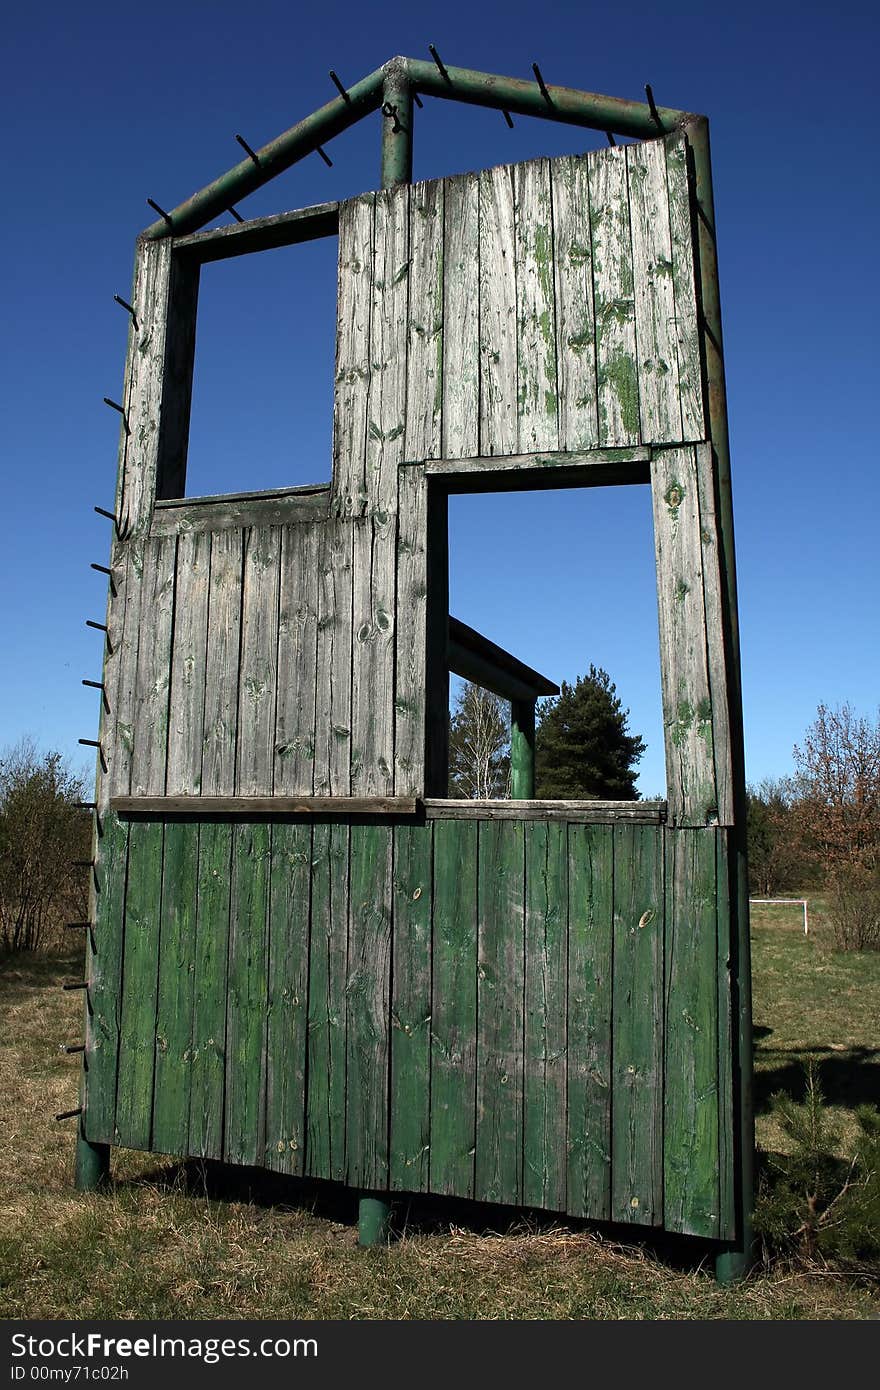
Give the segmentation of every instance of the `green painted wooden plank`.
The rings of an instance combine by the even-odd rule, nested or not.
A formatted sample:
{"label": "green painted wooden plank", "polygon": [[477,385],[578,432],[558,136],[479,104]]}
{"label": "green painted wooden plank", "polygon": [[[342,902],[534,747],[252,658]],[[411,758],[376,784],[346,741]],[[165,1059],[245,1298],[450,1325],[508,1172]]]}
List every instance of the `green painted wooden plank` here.
{"label": "green painted wooden plank", "polygon": [[432,985],[431,1070],[430,1191],[467,1197],[473,1196],[476,1131],[477,931],[477,821],[434,821],[433,981]]}
{"label": "green painted wooden plank", "polygon": [[663,999],[663,938],[664,916],[662,829],[639,826],[614,827],[614,918],[612,1019],[612,1220],[655,1226],[662,1223]]}
{"label": "green painted wooden plank", "polygon": [[422,1191],[428,1188],[430,1116],[432,866],[432,828],[430,823],[416,826],[399,825],[394,832],[394,869],[391,1026],[390,1185],[401,1190]]}
{"label": "green painted wooden plank", "polygon": [[106,812],[103,819],[103,835],[97,838],[96,872],[100,889],[96,895],[96,911],[93,943],[88,949],[89,1009],[87,1015],[85,1066],[85,1104],[84,1135],[92,1143],[113,1142],[119,1042],[119,1013],[124,930],[124,914],[128,837],[128,825],[119,822],[114,813]]}
{"label": "green painted wooden plank", "polygon": [[266,1089],[266,1167],[293,1174],[303,1173],[305,1145],[305,1095],[306,1073],[311,845],[311,826],[286,823],[273,826],[270,906]]}
{"label": "green painted wooden plank", "polygon": [[523,1124],[524,889],[524,826],[517,821],[480,822],[478,849],[478,937],[479,959],[477,1070],[477,1122],[475,1180],[475,1196],[481,1200],[519,1204],[522,1196]]}
{"label": "green painted wooden plank", "polygon": [[566,1025],[568,919],[568,849],[565,823],[532,822],[524,827],[526,892],[525,912],[524,1133],[523,1202],[549,1210],[566,1209]]}
{"label": "green painted wooden plank", "polygon": [[156,821],[131,824],[129,835],[129,858],[126,896],[123,980],[121,1003],[119,1065],[116,1113],[116,1142],[127,1147],[146,1150],[150,1149],[154,1067],[159,935],[164,826]]}
{"label": "green painted wooden plank", "polygon": [[346,989],[346,1173],[349,1184],[370,1189],[384,1188],[388,1181],[388,1091],[392,846],[392,830],[386,825],[362,824],[351,827],[350,874],[349,949]]}
{"label": "green painted wooden plank", "polygon": [[611,1219],[611,1020],[614,883],[613,828],[608,826],[569,825],[568,830],[569,879],[568,1048],[567,1062],[568,1156],[567,1210],[570,1214],[604,1220]]}
{"label": "green painted wooden plank", "polygon": [[665,950],[666,1016],[664,1110],[664,1224],[666,1229],[706,1237],[716,1237],[719,1229],[718,1126],[717,912],[716,903],[716,831],[681,829],[667,833]]}
{"label": "green painted wooden plank", "polygon": [[223,1151],[223,1112],[225,1087],[226,1015],[233,826],[227,823],[205,822],[199,826],[198,913],[196,936],[196,985],[193,1010],[191,1084],[189,1126],[189,1154],[220,1159]]}
{"label": "green painted wooden plank", "polygon": [[342,824],[317,823],[313,829],[311,876],[311,919],[308,1018],[308,1070],[306,1171],[310,1176],[345,1180],[345,1112],[346,1048],[345,985],[348,955],[348,910],[349,826]]}
{"label": "green painted wooden plank", "polygon": [[267,824],[247,823],[234,826],[228,980],[227,1036],[225,1086],[224,1157],[227,1161],[243,1164],[260,1164],[264,1157],[268,910],[270,866],[270,828]]}
{"label": "green painted wooden plank", "polygon": [[732,949],[730,840],[731,832],[722,828],[717,836],[717,904],[718,1072],[719,1117],[719,1239],[735,1240],[737,1232],[735,1158],[735,1139],[736,1121],[733,1080],[735,1037],[733,1009],[731,955]]}
{"label": "green painted wooden plank", "polygon": [[165,827],[156,1030],[156,1046],[152,1146],[154,1151],[181,1154],[187,1153],[192,1052],[192,1018],[194,1001],[199,828],[198,823],[170,822]]}

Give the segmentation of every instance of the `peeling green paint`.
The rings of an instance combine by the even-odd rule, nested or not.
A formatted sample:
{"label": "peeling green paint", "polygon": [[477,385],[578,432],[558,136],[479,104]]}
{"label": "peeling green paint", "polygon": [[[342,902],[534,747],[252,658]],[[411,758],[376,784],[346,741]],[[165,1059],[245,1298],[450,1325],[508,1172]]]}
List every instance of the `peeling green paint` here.
{"label": "peeling green paint", "polygon": [[667,507],[670,518],[673,522],[677,522],[680,508],[685,496],[683,486],[676,480],[672,480],[664,495],[664,501]]}

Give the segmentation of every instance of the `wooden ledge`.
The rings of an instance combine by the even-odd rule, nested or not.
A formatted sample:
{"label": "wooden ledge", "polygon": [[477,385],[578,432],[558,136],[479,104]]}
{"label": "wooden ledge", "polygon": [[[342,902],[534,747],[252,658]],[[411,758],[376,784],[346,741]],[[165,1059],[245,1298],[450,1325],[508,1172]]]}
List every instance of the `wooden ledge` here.
{"label": "wooden ledge", "polygon": [[423,803],[426,819],[561,820],[584,823],[611,824],[617,822],[651,824],[662,824],[666,818],[666,801],[606,801],[590,799],[576,800],[516,800],[510,799],[478,800],[426,798]]}
{"label": "wooden ledge", "polygon": [[411,816],[417,813],[420,805],[414,797],[383,797],[197,796],[120,796],[111,798],[109,808],[122,818],[141,816],[191,816],[198,819],[219,815],[285,816],[290,815],[358,815]]}

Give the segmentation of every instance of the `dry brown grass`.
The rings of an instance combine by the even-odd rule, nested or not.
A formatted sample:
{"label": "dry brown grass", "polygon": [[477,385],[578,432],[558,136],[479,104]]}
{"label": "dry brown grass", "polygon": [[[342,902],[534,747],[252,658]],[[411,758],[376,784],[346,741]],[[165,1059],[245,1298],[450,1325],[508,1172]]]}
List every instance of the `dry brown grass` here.
{"label": "dry brown grass", "polygon": [[161,1318],[696,1319],[863,1318],[880,1313],[876,1294],[847,1280],[801,1274],[756,1277],[733,1289],[720,1289],[706,1269],[660,1261],[643,1248],[626,1248],[571,1226],[524,1225],[496,1234],[461,1224],[470,1219],[466,1207],[456,1208],[456,1225],[449,1225],[451,1207],[420,1203],[401,1211],[402,1235],[387,1251],[357,1249],[353,1199],[335,1189],[269,1182],[247,1194],[252,1175],[191,1168],[123,1150],[114,1154],[114,1189],[105,1196],[76,1194],[72,1189],[73,1125],[55,1125],[52,1114],[76,1105],[76,1060],[58,1054],[58,1043],[79,1037],[81,997],[60,992],[61,980],[76,977],[80,962],[6,961],[0,980],[4,1014],[0,1067],[4,1080],[0,1121],[0,1315],[9,1318]]}

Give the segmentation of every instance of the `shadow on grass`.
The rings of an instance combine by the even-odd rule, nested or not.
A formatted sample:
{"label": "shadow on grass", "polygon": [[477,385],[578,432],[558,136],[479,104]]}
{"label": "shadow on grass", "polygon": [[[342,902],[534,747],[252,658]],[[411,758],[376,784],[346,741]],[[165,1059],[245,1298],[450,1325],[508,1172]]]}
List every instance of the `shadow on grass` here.
{"label": "shadow on grass", "polygon": [[0,952],[0,993],[5,1003],[13,1004],[20,1002],[29,992],[60,986],[63,981],[82,978],[84,965],[84,943],[78,935],[75,944],[65,951],[46,954],[31,952]]}
{"label": "shadow on grass", "polygon": [[777,1092],[783,1092],[797,1102],[803,1102],[806,1094],[806,1078],[804,1059],[815,1057],[816,1076],[827,1104],[853,1109],[863,1104],[880,1105],[880,1048],[850,1047],[845,1053],[829,1055],[826,1048],[812,1047],[790,1051],[762,1048],[759,1055],[762,1060],[780,1058],[778,1064],[756,1069],[754,1079],[754,1104],[758,1113],[770,1110],[770,1097]]}
{"label": "shadow on grass", "polygon": [[[438,1195],[395,1192],[387,1195],[392,1209],[392,1234],[413,1237],[448,1235],[451,1227],[477,1235],[518,1236],[564,1231],[594,1236],[635,1253],[659,1259],[672,1268],[690,1271],[711,1263],[718,1246],[714,1242],[643,1228],[577,1219],[536,1209],[526,1209]],[[262,1169],[233,1166],[213,1160],[188,1159],[146,1171],[136,1179],[122,1179],[113,1185],[118,1189],[147,1185],[196,1198],[248,1204],[267,1209],[308,1211],[314,1218],[354,1228],[358,1221],[359,1191],[340,1183],[275,1174]]]}

